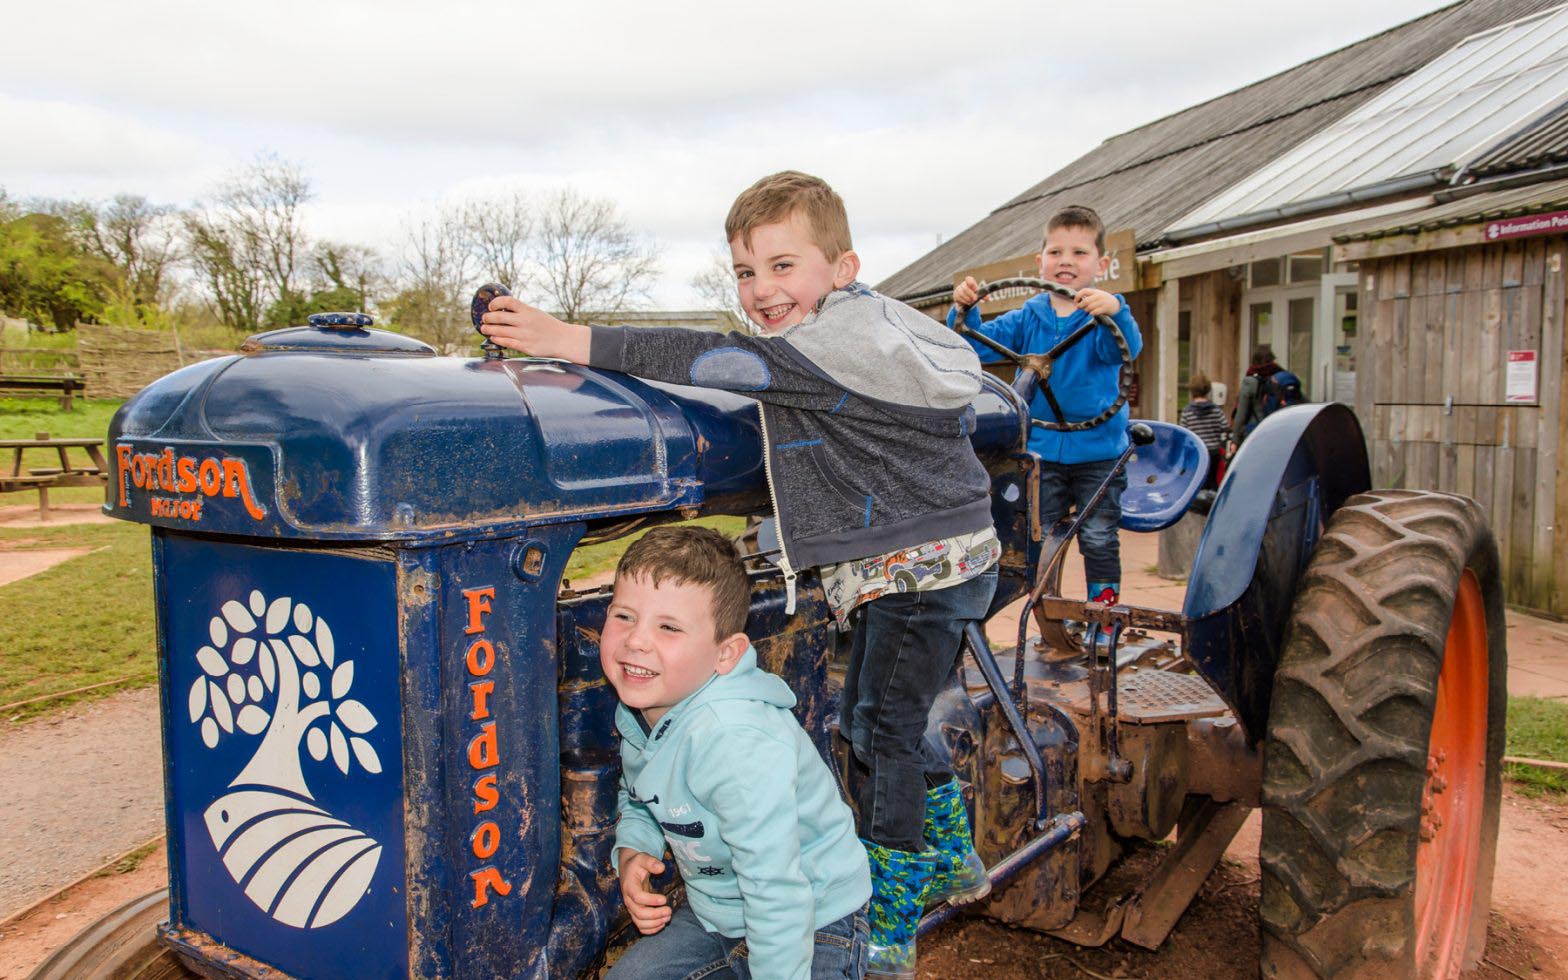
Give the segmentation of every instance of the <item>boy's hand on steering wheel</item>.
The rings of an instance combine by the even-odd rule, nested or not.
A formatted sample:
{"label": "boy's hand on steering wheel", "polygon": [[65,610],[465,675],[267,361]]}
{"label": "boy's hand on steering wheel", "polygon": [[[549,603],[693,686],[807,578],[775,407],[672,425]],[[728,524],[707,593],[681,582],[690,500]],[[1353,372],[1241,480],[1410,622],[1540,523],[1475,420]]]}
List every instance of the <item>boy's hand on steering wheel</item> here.
{"label": "boy's hand on steering wheel", "polygon": [[671,919],[673,912],[666,896],[648,888],[649,876],[661,873],[666,869],[661,860],[647,853],[624,847],[619,852],[620,890],[625,905],[634,924],[643,935],[651,935],[660,931]]}
{"label": "boy's hand on steering wheel", "polygon": [[529,306],[514,296],[496,296],[490,303],[488,312],[483,313],[481,331],[498,345],[541,357],[555,357],[579,363],[586,362],[589,352],[590,332],[586,326],[566,323],[539,309]]}
{"label": "boy's hand on steering wheel", "polygon": [[1077,306],[1094,316],[1113,316],[1121,309],[1121,301],[1112,293],[1090,287],[1086,287],[1077,291],[1075,302]]}
{"label": "boy's hand on steering wheel", "polygon": [[967,308],[973,306],[978,297],[978,284],[974,277],[970,276],[965,278],[963,282],[954,288],[953,301],[956,306]]}

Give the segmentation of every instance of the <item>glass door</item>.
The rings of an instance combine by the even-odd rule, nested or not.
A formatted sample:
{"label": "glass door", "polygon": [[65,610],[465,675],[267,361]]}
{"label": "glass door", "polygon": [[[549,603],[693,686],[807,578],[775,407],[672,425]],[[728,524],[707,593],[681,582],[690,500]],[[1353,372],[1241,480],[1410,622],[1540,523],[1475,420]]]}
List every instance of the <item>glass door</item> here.
{"label": "glass door", "polygon": [[1327,274],[1322,278],[1318,306],[1321,313],[1318,319],[1313,366],[1313,376],[1323,380],[1321,400],[1331,400],[1350,405],[1354,404],[1356,381],[1356,361],[1355,350],[1358,316],[1358,272]]}

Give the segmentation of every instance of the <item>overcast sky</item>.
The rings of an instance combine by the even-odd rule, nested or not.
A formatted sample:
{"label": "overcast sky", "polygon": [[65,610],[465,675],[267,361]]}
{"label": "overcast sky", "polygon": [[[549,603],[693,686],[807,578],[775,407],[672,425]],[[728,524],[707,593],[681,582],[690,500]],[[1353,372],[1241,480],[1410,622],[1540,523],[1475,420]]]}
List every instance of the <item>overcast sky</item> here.
{"label": "overcast sky", "polygon": [[615,200],[633,225],[656,239],[662,264],[655,304],[680,308],[696,302],[687,282],[722,242],[722,220],[734,195],[762,174],[793,167],[822,175],[845,197],[865,280],[875,283],[1108,137],[1444,6],[1433,0],[1327,0],[1291,5],[1225,0],[1048,3],[806,0],[771,4],[664,2],[526,3],[281,0],[266,3],[46,0],[6,4],[0,69],[0,185],[13,197],[105,198],[126,191],[185,206],[226,174],[268,152],[301,166],[315,189],[307,220],[311,234],[392,250],[409,215],[448,201],[515,187],[536,192],[569,185]]}

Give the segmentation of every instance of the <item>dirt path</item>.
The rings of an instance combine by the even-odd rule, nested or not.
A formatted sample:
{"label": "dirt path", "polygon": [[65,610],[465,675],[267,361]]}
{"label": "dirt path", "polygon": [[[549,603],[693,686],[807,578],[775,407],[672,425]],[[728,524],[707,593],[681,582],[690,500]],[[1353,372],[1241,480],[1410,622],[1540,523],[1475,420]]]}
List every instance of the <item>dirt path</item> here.
{"label": "dirt path", "polygon": [[6,800],[0,807],[0,920],[163,831],[161,754],[156,691],[144,689],[125,692],[22,725],[0,723],[0,785]]}

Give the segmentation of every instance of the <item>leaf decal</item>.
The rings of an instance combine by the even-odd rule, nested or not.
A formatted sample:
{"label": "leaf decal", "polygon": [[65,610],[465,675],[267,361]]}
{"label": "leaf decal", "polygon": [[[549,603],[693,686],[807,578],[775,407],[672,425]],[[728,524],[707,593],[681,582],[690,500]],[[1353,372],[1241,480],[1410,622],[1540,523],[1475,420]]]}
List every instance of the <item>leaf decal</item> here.
{"label": "leaf decal", "polygon": [[237,705],[245,700],[245,680],[237,674],[230,674],[227,683],[227,689],[228,699]]}
{"label": "leaf decal", "polygon": [[325,620],[318,617],[316,624],[316,645],[325,664],[329,667],[334,666],[335,658],[335,647],[333,635]]}
{"label": "leaf decal", "polygon": [[248,663],[253,657],[257,648],[257,641],[249,637],[241,637],[236,640],[231,650],[230,655],[235,665],[243,665]]}
{"label": "leaf decal", "polygon": [[211,717],[203,719],[200,731],[203,741],[209,749],[216,746],[219,738],[218,728],[213,719]]}
{"label": "leaf decal", "polygon": [[290,612],[291,599],[285,596],[274,600],[267,610],[265,624],[267,634],[277,634],[288,624]]}
{"label": "leaf decal", "polygon": [[239,711],[236,721],[240,729],[248,734],[257,735],[264,730],[270,720],[269,714],[255,705],[247,705]]}
{"label": "leaf decal", "polygon": [[289,645],[300,662],[308,667],[315,667],[321,663],[316,649],[307,637],[299,634],[291,634],[288,639]]}
{"label": "leaf decal", "polygon": [[350,737],[350,743],[357,759],[362,767],[371,774],[378,774],[383,770],[378,755],[368,741],[357,736]]}
{"label": "leaf decal", "polygon": [[224,618],[233,629],[241,633],[248,633],[255,629],[256,622],[247,609],[237,601],[232,600],[225,603],[221,609]]}
{"label": "leaf decal", "polygon": [[216,682],[210,682],[211,686],[210,698],[214,717],[225,733],[232,733],[234,729],[232,709],[227,698]]}
{"label": "leaf decal", "polygon": [[327,754],[327,740],[321,729],[313,726],[307,733],[306,742],[308,751],[314,760],[319,761],[324,760]]}
{"label": "leaf decal", "polygon": [[248,680],[247,685],[250,700],[258,702],[262,699],[264,693],[262,680],[257,675],[251,675]]}
{"label": "leaf decal", "polygon": [[295,628],[301,633],[309,633],[313,623],[312,612],[306,604],[302,602],[295,606],[293,617]]}
{"label": "leaf decal", "polygon": [[266,604],[264,595],[258,590],[252,590],[248,598],[250,611],[256,616],[261,616],[265,610]]}
{"label": "leaf decal", "polygon": [[352,685],[354,673],[354,665],[352,661],[344,661],[333,673],[331,683],[331,695],[334,700],[340,700],[347,695]]}
{"label": "leaf decal", "polygon": [[212,677],[221,677],[229,672],[229,666],[218,651],[209,646],[203,646],[197,651],[196,658],[204,673]]}
{"label": "leaf decal", "polygon": [[205,711],[207,703],[207,681],[205,677],[199,677],[192,686],[189,693],[189,710],[191,723],[197,722]]}
{"label": "leaf decal", "polygon": [[349,751],[346,739],[341,729],[336,723],[331,723],[330,728],[330,747],[333,760],[341,772],[346,775],[349,770]]}
{"label": "leaf decal", "polygon": [[377,722],[371,712],[359,701],[350,699],[342,702],[337,708],[337,718],[351,731],[358,734],[363,734],[370,731],[376,726]]}
{"label": "leaf decal", "polygon": [[315,672],[311,671],[304,674],[301,680],[301,689],[306,697],[313,700],[317,698],[320,694],[321,687],[319,678]]}
{"label": "leaf decal", "polygon": [[223,647],[228,642],[228,629],[222,617],[214,616],[211,620],[209,626],[209,633],[214,647]]}

